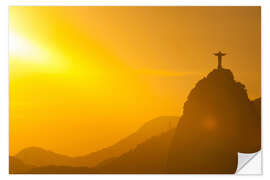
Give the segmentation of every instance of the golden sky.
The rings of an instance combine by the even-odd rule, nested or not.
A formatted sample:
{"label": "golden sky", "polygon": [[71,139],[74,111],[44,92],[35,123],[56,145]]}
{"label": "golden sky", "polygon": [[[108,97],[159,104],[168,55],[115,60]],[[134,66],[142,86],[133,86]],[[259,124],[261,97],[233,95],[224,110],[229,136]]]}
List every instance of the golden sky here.
{"label": "golden sky", "polygon": [[114,143],[132,133],[144,123],[156,117],[164,115],[171,115],[180,116],[183,104],[190,90],[194,87],[196,82],[217,66],[217,58],[211,54],[220,50],[229,54],[223,59],[223,66],[232,70],[237,80],[245,84],[251,99],[259,97],[261,89],[261,63],[260,7],[254,7],[9,7],[9,14],[10,103],[10,154],[16,153],[24,148],[31,146],[36,146],[71,156],[81,155],[101,149]]}

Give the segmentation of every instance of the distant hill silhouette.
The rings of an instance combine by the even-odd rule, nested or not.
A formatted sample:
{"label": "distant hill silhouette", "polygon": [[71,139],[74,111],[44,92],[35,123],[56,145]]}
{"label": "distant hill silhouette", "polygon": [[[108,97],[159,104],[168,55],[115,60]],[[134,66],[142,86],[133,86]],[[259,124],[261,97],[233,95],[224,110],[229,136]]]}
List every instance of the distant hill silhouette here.
{"label": "distant hill silhouette", "polygon": [[36,147],[30,147],[25,149],[24,149],[17,154],[16,154],[15,158],[20,160],[24,162],[26,164],[37,166],[59,165],[69,165],[73,160],[73,158],[68,156],[62,155],[51,151]]}
{"label": "distant hill silhouette", "polygon": [[174,133],[174,129],[157,136],[153,137],[150,139],[139,145],[134,149],[124,154],[117,158],[109,159],[100,164],[96,168],[98,173],[123,174],[121,173],[128,174],[134,174],[138,173],[143,174],[166,173],[166,167],[168,152]]}
{"label": "distant hill silhouette", "polygon": [[9,157],[9,173],[11,174],[15,174],[15,173],[19,174],[27,172],[36,167],[31,165],[26,164],[20,160],[14,157]]}
{"label": "distant hill silhouette", "polygon": [[232,72],[227,69],[215,69],[204,78],[197,83],[195,87],[190,93],[187,100],[184,105],[184,109],[183,114],[176,129],[175,135],[169,152],[167,165],[168,167],[168,173],[230,173],[234,173],[237,167],[237,152],[250,153],[260,150],[261,146],[260,137],[261,129],[261,121],[258,115],[258,100],[252,103],[249,99],[244,85],[235,81]]}
{"label": "distant hill silhouette", "polygon": [[89,167],[93,167],[105,160],[110,158],[117,157],[130,150],[135,148],[139,144],[154,136],[159,135],[164,132],[168,131],[171,128],[175,128],[178,122],[179,117],[171,116],[161,116],[150,121],[146,123],[134,133],[115,144],[114,145],[96,152],[84,156],[76,157],[71,157],[55,153],[54,152],[35,147],[27,148],[18,153],[15,157],[20,160],[29,165],[40,166],[45,166],[49,167],[53,165],[54,166],[60,166],[64,167],[73,166],[81,167],[82,166]]}
{"label": "distant hill silhouette", "polygon": [[142,143],[148,139],[154,136],[160,135],[162,133],[167,131],[172,128],[176,128],[179,118],[180,117],[172,116],[162,116],[157,118],[156,118],[146,123],[134,133],[115,144],[114,145],[96,152],[90,154],[85,156],[77,157],[75,162],[73,165],[79,166],[83,165],[84,166],[93,167],[97,165],[99,163],[105,160],[110,158],[117,157],[130,150],[136,148],[137,145]]}
{"label": "distant hill silhouette", "polygon": [[173,137],[175,128],[157,136],[155,136],[138,145],[135,149],[130,150],[119,157],[113,158],[108,159],[99,164],[98,166],[93,168],[81,167],[54,166],[48,166],[36,167],[23,173],[38,174],[92,174],[90,173],[97,174],[109,173],[112,174],[130,174],[141,173],[141,174],[145,173],[149,174],[150,173],[165,173],[168,151],[170,147],[170,142]]}

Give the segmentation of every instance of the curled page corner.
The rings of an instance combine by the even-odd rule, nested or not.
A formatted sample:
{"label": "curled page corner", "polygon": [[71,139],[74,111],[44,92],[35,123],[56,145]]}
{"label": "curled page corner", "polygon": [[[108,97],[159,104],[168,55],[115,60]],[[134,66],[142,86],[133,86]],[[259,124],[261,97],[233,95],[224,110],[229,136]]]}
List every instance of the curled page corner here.
{"label": "curled page corner", "polygon": [[259,152],[251,153],[238,153],[238,163],[237,167],[236,174],[246,175],[251,174],[258,175],[262,174],[261,161],[261,151],[257,151]]}

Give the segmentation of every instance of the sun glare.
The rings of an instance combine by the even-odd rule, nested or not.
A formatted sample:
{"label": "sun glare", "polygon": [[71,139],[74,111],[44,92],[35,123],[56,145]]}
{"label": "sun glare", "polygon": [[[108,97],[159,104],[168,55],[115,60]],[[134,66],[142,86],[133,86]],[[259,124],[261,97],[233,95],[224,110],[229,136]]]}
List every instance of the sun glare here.
{"label": "sun glare", "polygon": [[39,46],[35,44],[26,38],[22,36],[21,36],[14,32],[10,32],[9,35],[9,54],[11,57],[15,57],[16,61],[17,60],[31,61],[31,63],[40,63],[46,59],[47,57],[48,59],[48,53],[45,51]]}

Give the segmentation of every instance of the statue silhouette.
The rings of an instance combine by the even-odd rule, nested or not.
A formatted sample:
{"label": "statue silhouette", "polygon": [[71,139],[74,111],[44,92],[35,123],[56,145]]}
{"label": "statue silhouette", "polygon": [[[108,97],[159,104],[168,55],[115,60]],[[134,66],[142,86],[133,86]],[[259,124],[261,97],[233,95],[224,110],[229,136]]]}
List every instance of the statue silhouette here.
{"label": "statue silhouette", "polygon": [[217,53],[212,54],[218,57],[218,70],[221,70],[222,68],[222,57],[226,55],[226,53],[223,53],[220,51]]}

